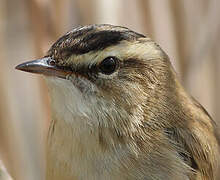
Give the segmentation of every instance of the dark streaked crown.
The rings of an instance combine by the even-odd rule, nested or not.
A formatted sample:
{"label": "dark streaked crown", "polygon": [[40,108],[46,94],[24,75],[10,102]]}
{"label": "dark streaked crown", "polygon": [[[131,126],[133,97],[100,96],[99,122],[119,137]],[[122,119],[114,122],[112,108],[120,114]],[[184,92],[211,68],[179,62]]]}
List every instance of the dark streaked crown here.
{"label": "dark streaked crown", "polygon": [[127,28],[119,26],[115,26],[106,24],[102,24],[98,25],[94,25],[82,26],[74,29],[63,36],[56,41],[50,49],[48,53],[48,56],[52,56],[55,60],[62,59],[62,60],[74,54],[78,55],[79,54],[83,54],[87,53],[91,51],[95,51],[102,50],[110,46],[118,44],[121,41],[125,40],[129,41],[138,39],[139,38],[144,38],[145,36],[141,34],[135,32]]}

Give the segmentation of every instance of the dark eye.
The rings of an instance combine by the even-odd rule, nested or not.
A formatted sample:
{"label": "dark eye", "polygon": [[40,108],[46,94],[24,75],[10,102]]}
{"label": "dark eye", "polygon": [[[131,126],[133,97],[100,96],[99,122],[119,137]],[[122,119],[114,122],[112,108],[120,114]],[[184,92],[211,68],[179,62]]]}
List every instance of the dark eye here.
{"label": "dark eye", "polygon": [[111,74],[117,69],[118,65],[118,59],[114,57],[109,57],[105,58],[100,64],[99,67],[100,71],[104,74],[110,75]]}

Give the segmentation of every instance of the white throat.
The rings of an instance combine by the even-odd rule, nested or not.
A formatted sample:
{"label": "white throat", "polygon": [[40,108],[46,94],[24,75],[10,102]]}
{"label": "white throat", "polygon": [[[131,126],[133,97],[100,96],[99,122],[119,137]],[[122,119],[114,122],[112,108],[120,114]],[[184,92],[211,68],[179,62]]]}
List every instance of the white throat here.
{"label": "white throat", "polygon": [[[51,98],[51,106],[53,114],[54,115],[55,115],[57,119],[60,119],[66,121],[66,123],[76,123],[72,121],[77,117],[89,118],[88,116],[91,112],[90,108],[89,107],[88,101],[85,101],[83,96],[79,89],[75,87],[73,83],[70,80],[62,79],[54,77],[46,77],[47,83],[48,85]],[[72,116],[74,115],[75,117]]]}

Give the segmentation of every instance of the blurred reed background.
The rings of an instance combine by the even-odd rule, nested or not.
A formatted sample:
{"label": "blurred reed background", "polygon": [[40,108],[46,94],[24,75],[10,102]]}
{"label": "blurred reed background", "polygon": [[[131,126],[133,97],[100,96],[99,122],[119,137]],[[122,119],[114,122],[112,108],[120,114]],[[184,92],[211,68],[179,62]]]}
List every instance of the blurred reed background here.
{"label": "blurred reed background", "polygon": [[47,89],[42,77],[17,71],[13,68],[18,64],[26,60],[31,60],[42,56],[57,38],[72,28],[81,25],[97,23],[107,23],[125,26],[151,37],[165,50],[170,57],[175,68],[186,89],[206,108],[218,124],[220,123],[220,98],[219,94],[220,88],[220,53],[219,49],[220,31],[220,0],[186,0],[182,1],[172,0],[135,0],[34,0],[0,0],[0,117],[0,157],[3,161],[11,175],[17,180],[44,180],[44,145],[46,137],[48,124],[50,120],[50,116]]}

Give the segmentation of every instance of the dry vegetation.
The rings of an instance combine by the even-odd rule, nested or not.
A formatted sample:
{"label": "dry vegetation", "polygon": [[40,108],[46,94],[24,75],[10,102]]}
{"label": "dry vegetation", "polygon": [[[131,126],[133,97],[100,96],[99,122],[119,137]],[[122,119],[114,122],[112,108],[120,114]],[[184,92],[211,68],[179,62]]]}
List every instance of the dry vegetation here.
{"label": "dry vegetation", "polygon": [[220,88],[219,71],[220,63],[219,59],[220,55],[218,38],[220,40],[220,13],[219,9],[220,5],[220,0],[187,0],[183,1],[169,0],[164,1],[144,0],[132,1],[134,0],[96,0],[92,1],[84,0],[64,0],[60,1],[56,0],[0,0],[0,7],[0,117],[0,151],[1,157],[10,172],[16,180],[35,180],[43,179],[44,167],[44,145],[47,127],[49,120],[49,113],[47,91],[43,80],[37,76],[19,72],[14,70],[15,65],[25,60],[29,60],[43,55],[55,39],[73,27],[79,25],[97,23],[108,23],[126,26],[136,31],[144,33],[151,37],[162,46],[169,56],[187,90],[204,105],[217,123],[219,123],[220,113],[219,108],[220,98],[219,94]]}

